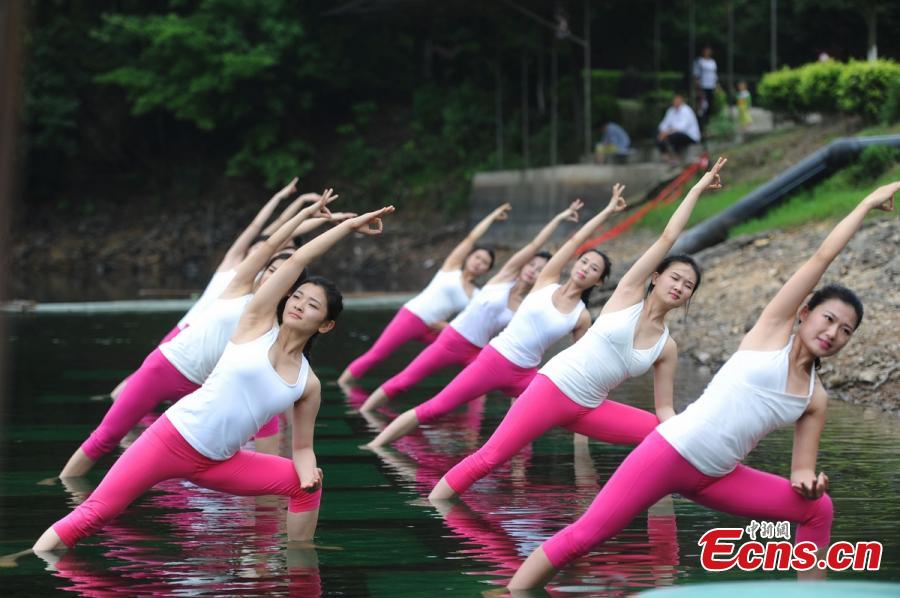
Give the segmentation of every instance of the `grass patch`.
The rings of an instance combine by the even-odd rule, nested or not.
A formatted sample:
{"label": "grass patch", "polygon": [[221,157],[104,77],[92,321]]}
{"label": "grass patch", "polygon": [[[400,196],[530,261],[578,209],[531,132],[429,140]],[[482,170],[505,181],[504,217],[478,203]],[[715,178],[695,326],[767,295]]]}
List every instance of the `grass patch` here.
{"label": "grass patch", "polygon": [[[852,180],[852,174],[846,169],[834,175],[816,187],[796,194],[783,203],[770,210],[761,218],[748,221],[729,230],[729,237],[752,234],[772,229],[797,227],[812,221],[835,219],[842,217],[849,213],[869,191],[880,185],[900,179],[900,164],[896,164],[874,181],[865,183],[857,183]],[[895,209],[891,217],[899,217],[900,213]]]}
{"label": "grass patch", "polygon": [[[696,224],[716,214],[736,202],[761,184],[756,182],[744,182],[726,186],[719,191],[705,193],[698,202],[689,219],[688,226]],[[670,204],[652,210],[640,221],[640,226],[656,231],[662,231],[679,204],[680,199]],[[685,193],[695,184],[699,176],[685,186]]]}

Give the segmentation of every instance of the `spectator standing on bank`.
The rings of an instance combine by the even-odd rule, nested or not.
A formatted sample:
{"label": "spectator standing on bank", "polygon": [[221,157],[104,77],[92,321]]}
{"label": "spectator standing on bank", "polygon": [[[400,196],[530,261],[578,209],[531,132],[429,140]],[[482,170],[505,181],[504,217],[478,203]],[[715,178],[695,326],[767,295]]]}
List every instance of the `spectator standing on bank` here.
{"label": "spectator standing on bank", "polygon": [[718,81],[716,60],[712,58],[712,48],[708,45],[703,48],[700,58],[697,58],[693,66],[693,76],[698,92],[698,114],[701,127],[705,128],[709,118],[714,112],[714,97]]}

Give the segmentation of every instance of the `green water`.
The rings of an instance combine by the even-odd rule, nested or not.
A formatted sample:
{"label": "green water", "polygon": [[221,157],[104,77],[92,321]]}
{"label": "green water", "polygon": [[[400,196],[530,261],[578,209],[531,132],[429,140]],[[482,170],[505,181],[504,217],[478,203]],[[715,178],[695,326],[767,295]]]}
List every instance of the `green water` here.
{"label": "green water", "polygon": [[[629,450],[591,442],[588,453],[573,451],[572,435],[561,431],[543,437],[505,468],[474,486],[464,502],[443,515],[421,501],[436,480],[452,465],[483,442],[503,416],[509,400],[495,395],[459,411],[443,424],[407,438],[382,458],[356,448],[373,436],[371,425],[349,409],[348,400],[330,383],[345,364],[363,350],[391,314],[387,312],[348,311],[335,332],[323,338],[313,354],[313,367],[326,384],[314,444],[326,481],[315,551],[284,547],[282,500],[228,496],[171,480],[150,491],[98,535],[87,540],[52,565],[30,555],[19,560],[16,568],[0,568],[0,591],[5,595],[33,595],[62,590],[95,597],[115,594],[356,596],[379,595],[476,595],[502,585],[522,559],[550,535],[575,519]],[[96,316],[14,316],[10,321],[9,385],[0,445],[0,555],[26,549],[47,526],[63,515],[100,480],[114,457],[109,457],[79,486],[38,485],[58,472],[66,459],[101,418],[109,403],[102,396],[138,363],[172,324],[172,314]],[[900,421],[833,401],[821,446],[820,467],[830,475],[836,511],[833,540],[880,540],[884,545],[881,571],[832,573],[836,580],[900,581],[900,501],[896,500],[900,485]],[[636,519],[615,539],[560,573],[553,586],[566,595],[624,595],[650,588],[693,583],[794,578],[793,573],[707,573],[699,565],[697,539],[712,526],[744,527],[748,521],[711,511],[675,496],[674,501]],[[791,432],[783,429],[764,440],[747,463],[783,475],[790,469]],[[680,409],[703,389],[707,376],[682,362],[676,390]],[[615,398],[646,409],[651,407],[650,378],[627,382]],[[449,377],[432,379],[391,408],[402,410],[433,394]],[[410,346],[363,382],[371,388],[414,355]]]}

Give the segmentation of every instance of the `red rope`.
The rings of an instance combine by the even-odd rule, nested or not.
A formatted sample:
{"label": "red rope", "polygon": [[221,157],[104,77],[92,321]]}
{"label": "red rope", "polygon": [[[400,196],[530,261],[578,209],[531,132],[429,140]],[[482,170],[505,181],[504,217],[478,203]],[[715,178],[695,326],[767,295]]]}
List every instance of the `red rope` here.
{"label": "red rope", "polygon": [[625,219],[613,227],[594,238],[587,241],[580,246],[576,253],[580,254],[622,234],[643,218],[648,212],[659,205],[666,205],[671,203],[681,196],[682,188],[698,171],[707,167],[709,161],[707,153],[702,155],[689,165],[674,179],[668,184],[651,200],[642,205]]}

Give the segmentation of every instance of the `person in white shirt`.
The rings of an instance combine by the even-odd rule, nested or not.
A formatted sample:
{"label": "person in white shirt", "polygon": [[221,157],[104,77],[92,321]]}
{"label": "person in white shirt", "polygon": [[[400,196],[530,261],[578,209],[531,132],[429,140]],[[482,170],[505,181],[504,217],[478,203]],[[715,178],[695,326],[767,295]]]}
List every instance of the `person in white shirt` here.
{"label": "person in white shirt", "polygon": [[716,61],[712,57],[712,48],[708,45],[703,48],[700,58],[697,58],[693,66],[693,74],[696,87],[698,91],[698,108],[697,112],[701,126],[705,127],[711,114],[714,114],[714,96],[718,82]]}
{"label": "person in white shirt", "polygon": [[670,162],[677,159],[678,155],[690,144],[699,142],[701,138],[699,126],[696,116],[691,108],[685,104],[682,95],[674,95],[672,102],[658,128],[658,146],[665,160]]}

